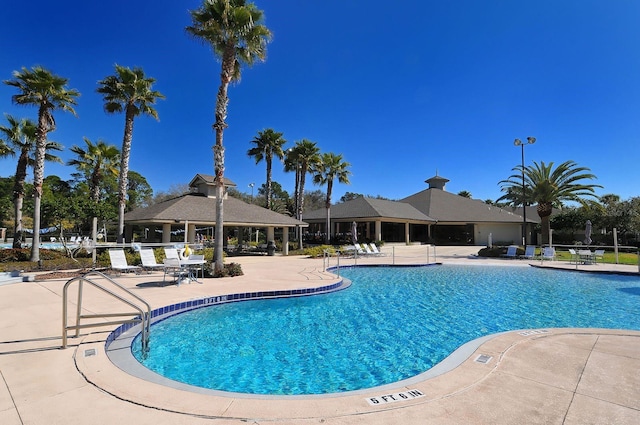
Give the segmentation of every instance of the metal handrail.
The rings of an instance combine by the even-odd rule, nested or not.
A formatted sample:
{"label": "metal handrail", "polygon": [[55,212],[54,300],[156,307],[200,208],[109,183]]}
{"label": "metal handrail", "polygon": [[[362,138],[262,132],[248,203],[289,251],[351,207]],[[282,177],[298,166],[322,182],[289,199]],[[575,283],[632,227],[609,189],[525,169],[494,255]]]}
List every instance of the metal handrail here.
{"label": "metal handrail", "polygon": [[[130,323],[142,323],[142,347],[145,352],[148,348],[151,313],[151,306],[143,299],[101,272],[93,270],[81,276],[70,279],[63,287],[62,338],[62,348],[66,348],[67,344],[67,335],[69,330],[76,330],[75,338],[79,336],[79,330],[85,328]],[[132,318],[98,323],[80,324],[81,319],[90,319],[129,316],[135,316],[135,312],[94,314],[81,315],[82,307],[83,283],[85,282],[121,301],[136,310],[138,315]],[[78,298],[75,325],[68,325],[68,288],[75,281],[79,281]],[[93,275],[106,279],[106,280],[119,288],[131,297],[144,304],[146,311],[138,305],[112,291],[87,277]]]}

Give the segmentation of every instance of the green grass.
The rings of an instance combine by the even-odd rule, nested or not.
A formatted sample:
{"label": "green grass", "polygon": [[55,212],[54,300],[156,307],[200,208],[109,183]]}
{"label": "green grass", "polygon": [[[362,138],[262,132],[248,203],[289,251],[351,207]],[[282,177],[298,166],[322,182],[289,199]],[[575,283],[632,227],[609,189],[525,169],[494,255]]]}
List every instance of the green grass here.
{"label": "green grass", "polygon": [[[635,253],[619,252],[618,257],[618,264],[629,265],[638,265],[638,255]],[[571,261],[571,254],[567,251],[560,250],[556,250],[556,259],[560,261]],[[605,252],[604,257],[601,261],[599,258],[598,262],[601,262],[611,264],[616,264],[615,252]]]}

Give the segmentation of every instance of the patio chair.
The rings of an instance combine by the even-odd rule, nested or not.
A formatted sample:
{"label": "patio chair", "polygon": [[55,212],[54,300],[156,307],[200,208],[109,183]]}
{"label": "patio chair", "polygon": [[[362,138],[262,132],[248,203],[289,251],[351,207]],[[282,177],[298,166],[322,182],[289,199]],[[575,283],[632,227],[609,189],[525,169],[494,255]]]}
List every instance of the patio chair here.
{"label": "patio chair", "polygon": [[370,243],[370,246],[372,251],[375,255],[384,256],[385,254],[381,252],[375,244],[376,243]]}
{"label": "patio chair", "polygon": [[578,253],[579,261],[583,264],[591,264],[594,262],[593,253],[591,250],[587,249],[581,249],[583,250],[578,250],[577,255]]}
{"label": "patio chair", "polygon": [[569,264],[578,264],[579,257],[578,254],[575,249],[571,249],[572,248],[568,249],[570,256]]}
{"label": "patio chair", "polygon": [[[204,263],[203,263],[199,265],[192,265],[188,267],[192,270],[189,271],[195,271],[195,280],[197,281],[197,274],[198,268],[201,272],[202,278],[204,278]],[[203,261],[204,259],[204,255],[202,254],[191,254],[188,258],[188,260],[199,261]]]}
{"label": "patio chair", "polygon": [[517,255],[517,246],[513,245],[512,245],[508,247],[507,250],[506,254],[502,254],[501,257],[503,257],[511,259],[515,259]]}
{"label": "patio chair", "polygon": [[139,250],[143,269],[145,269],[150,272],[156,269],[160,269],[164,268],[164,264],[157,264],[155,256],[153,249],[149,248]]}
{"label": "patio chair", "polygon": [[373,255],[373,251],[372,253],[370,249],[366,244],[363,244],[355,243],[354,246],[358,255],[366,256],[367,255]]}
{"label": "patio chair", "polygon": [[178,250],[175,248],[166,248],[165,246],[164,250],[165,254],[165,258],[178,259],[179,259],[179,257]]}
{"label": "patio chair", "polygon": [[128,265],[123,249],[111,249],[108,251],[109,255],[111,264],[111,268],[119,273],[132,271],[135,272],[139,271],[140,267],[138,266]]}
{"label": "patio chair", "polygon": [[547,260],[554,261],[555,259],[555,248],[551,247],[544,247],[543,250],[541,257],[542,260]]}
{"label": "patio chair", "polygon": [[596,263],[597,265],[598,259],[599,259],[601,263],[604,263],[604,256],[605,250],[603,249],[598,249],[594,251],[593,255],[594,263]]}
{"label": "patio chair", "polygon": [[164,273],[163,280],[163,284],[166,280],[166,275],[169,274],[174,277],[174,283],[175,281],[179,287],[181,281],[187,274],[187,270],[181,264],[179,258],[165,258],[163,263]]}
{"label": "patio chair", "polygon": [[530,260],[535,259],[535,251],[536,247],[532,245],[528,245],[527,247],[526,245],[525,253],[520,258],[528,259]]}

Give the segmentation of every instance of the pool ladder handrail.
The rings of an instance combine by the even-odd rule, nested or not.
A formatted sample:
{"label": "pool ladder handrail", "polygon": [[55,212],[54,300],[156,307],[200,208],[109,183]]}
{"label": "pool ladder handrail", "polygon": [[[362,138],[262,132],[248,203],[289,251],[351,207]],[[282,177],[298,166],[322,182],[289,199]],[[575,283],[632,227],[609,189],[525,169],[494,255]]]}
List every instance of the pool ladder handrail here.
{"label": "pool ladder handrail", "polygon": [[[142,323],[142,348],[145,352],[148,348],[151,315],[151,307],[145,300],[132,292],[106,275],[98,271],[93,270],[81,276],[75,277],[69,280],[63,287],[62,330],[62,348],[66,348],[67,342],[68,330],[75,330],[75,337],[78,337],[80,329],[129,323]],[[137,312],[93,314],[81,314],[82,308],[83,286],[85,282],[126,304],[136,310]],[[75,281],[79,282],[77,307],[76,312],[76,320],[75,325],[68,325],[68,288]],[[116,293],[110,289],[88,278],[94,275],[105,279],[136,300],[143,304],[145,308],[135,303]],[[91,319],[117,317],[123,316],[134,316],[127,319],[114,320],[105,322],[94,322],[86,324],[80,324],[81,319]]]}

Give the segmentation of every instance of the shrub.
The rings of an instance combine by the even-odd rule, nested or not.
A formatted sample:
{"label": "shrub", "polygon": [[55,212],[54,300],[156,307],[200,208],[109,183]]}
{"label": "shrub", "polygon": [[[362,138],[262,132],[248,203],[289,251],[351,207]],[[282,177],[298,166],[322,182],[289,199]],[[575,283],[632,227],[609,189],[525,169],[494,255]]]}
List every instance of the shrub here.
{"label": "shrub", "polygon": [[309,256],[312,258],[318,258],[323,256],[325,250],[332,255],[336,253],[335,247],[328,245],[320,245],[318,246],[308,247],[303,250],[304,254]]}
{"label": "shrub", "polygon": [[214,267],[214,263],[210,262],[205,265],[205,272],[208,277],[220,278],[221,277],[229,277],[242,276],[243,272],[240,263],[232,263],[224,264],[221,272],[215,272]]}

